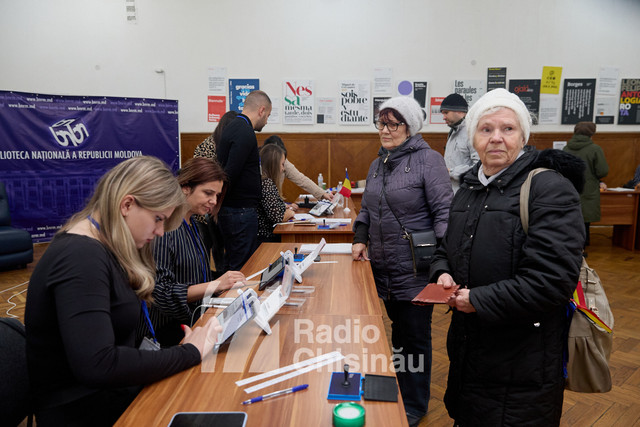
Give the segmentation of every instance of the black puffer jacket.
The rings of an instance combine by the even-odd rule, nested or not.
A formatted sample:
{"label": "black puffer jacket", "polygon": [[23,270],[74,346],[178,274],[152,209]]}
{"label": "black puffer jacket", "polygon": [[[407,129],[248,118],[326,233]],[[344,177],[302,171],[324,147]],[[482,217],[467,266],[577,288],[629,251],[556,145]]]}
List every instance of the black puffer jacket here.
{"label": "black puffer jacket", "polygon": [[[577,283],[585,234],[578,191],[574,187],[581,188],[584,165],[581,161],[558,150],[537,151],[527,146],[524,154],[501,175],[486,188],[477,180],[478,164],[466,176],[453,201],[447,233],[431,267],[430,279],[434,282],[443,271],[451,274],[457,284],[470,288],[470,300],[477,312],[468,314],[454,310],[447,340],[450,367],[445,403],[450,415],[462,426],[557,426],[561,415],[564,384],[562,368],[567,303]],[[530,170],[541,166],[558,170],[540,173],[533,179],[530,197],[530,226],[528,235],[524,233],[519,214],[519,200],[520,188]]]}

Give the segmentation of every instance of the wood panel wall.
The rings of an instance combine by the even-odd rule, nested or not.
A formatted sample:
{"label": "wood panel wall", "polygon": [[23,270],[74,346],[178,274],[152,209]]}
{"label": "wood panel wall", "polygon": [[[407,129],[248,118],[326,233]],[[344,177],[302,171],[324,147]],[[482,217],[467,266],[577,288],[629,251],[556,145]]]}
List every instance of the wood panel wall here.
{"label": "wood panel wall", "polygon": [[[288,159],[302,172],[315,181],[320,172],[329,186],[334,186],[340,181],[344,180],[344,171],[347,167],[351,181],[365,179],[371,162],[375,159],[380,146],[378,133],[307,133],[285,134],[280,133],[288,151]],[[621,133],[595,133],[593,141],[602,147],[610,168],[609,175],[603,180],[611,187],[621,186],[633,177],[635,169],[640,163],[640,133],[627,132]],[[554,141],[567,141],[572,137],[572,132],[562,133],[532,133],[529,143],[539,149],[552,148]],[[181,133],[181,161],[192,157],[195,147],[207,137],[209,133]],[[447,137],[447,133],[423,133],[424,138],[432,148],[443,154]],[[289,201],[294,200],[303,191],[285,179],[283,190],[285,198]],[[273,133],[256,133],[259,145]]]}

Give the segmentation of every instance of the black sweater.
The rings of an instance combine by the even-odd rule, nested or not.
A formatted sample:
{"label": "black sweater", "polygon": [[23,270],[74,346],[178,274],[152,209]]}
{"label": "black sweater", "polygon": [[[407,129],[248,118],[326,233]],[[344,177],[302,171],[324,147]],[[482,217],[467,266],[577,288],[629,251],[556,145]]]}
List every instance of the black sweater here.
{"label": "black sweater", "polygon": [[252,124],[248,117],[241,114],[225,127],[217,147],[218,160],[224,169],[230,183],[223,202],[223,207],[242,208],[258,208],[261,196],[260,163],[256,136]]}
{"label": "black sweater", "polygon": [[36,400],[36,408],[55,407],[103,390],[148,384],[198,364],[201,356],[196,347],[190,344],[157,351],[145,351],[135,348],[135,332],[141,313],[141,304],[128,282],[125,274],[112,254],[98,240],[75,234],[61,234],[56,236],[35,269],[29,285],[25,317],[27,340],[27,355],[31,386]]}

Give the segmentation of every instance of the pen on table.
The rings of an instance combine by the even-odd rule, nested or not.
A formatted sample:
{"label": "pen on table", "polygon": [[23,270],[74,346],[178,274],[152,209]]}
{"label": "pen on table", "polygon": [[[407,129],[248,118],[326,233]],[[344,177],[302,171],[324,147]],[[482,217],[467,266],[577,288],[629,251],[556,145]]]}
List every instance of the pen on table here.
{"label": "pen on table", "polygon": [[250,404],[262,401],[270,398],[275,397],[282,395],[296,392],[308,388],[308,384],[304,384],[298,386],[274,392],[264,395],[252,398],[248,400],[242,402],[242,404]]}

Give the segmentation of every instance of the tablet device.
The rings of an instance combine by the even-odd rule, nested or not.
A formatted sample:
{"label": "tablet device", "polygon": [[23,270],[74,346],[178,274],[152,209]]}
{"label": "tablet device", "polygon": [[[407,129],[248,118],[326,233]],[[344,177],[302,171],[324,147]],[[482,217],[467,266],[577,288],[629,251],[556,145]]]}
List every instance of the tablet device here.
{"label": "tablet device", "polygon": [[326,214],[330,214],[332,209],[335,205],[330,202],[322,200],[321,199],[309,212],[309,214],[316,216],[320,216]]}
{"label": "tablet device", "polygon": [[254,290],[248,289],[241,294],[216,317],[224,330],[218,334],[218,339],[214,347],[216,349],[221,345],[238,330],[257,315],[259,304],[256,306],[257,301],[258,303],[257,295]]}
{"label": "tablet device", "polygon": [[246,427],[247,415],[245,412],[181,412],[175,414],[167,427],[205,427],[214,426],[237,427]]}
{"label": "tablet device", "polygon": [[284,259],[281,255],[277,260],[270,265],[262,274],[259,286],[259,291],[263,290],[267,287],[275,282],[282,274],[284,270]]}

